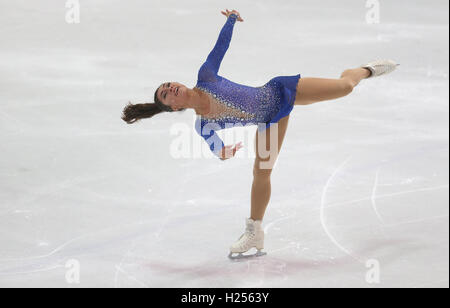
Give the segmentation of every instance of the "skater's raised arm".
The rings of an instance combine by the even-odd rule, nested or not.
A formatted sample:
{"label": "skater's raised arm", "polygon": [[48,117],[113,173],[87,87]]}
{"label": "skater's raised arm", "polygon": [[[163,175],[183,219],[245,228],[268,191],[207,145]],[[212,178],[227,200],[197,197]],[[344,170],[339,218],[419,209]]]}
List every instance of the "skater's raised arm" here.
{"label": "skater's raised arm", "polygon": [[234,25],[237,20],[243,22],[243,20],[238,12],[234,10],[232,11],[227,10],[222,12],[223,15],[227,16],[227,20],[220,33],[217,41],[213,49],[208,56],[206,61],[204,65],[210,70],[217,74],[224,56],[229,47],[233,32]]}

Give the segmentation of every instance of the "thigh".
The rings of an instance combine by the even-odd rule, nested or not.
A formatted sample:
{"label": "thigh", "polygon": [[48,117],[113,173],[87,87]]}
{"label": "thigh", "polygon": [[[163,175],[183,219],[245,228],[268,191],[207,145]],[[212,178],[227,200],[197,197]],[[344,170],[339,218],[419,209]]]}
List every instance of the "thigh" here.
{"label": "thigh", "polygon": [[[260,132],[257,129],[255,140],[255,152],[256,154],[254,166],[254,173],[270,175],[271,172],[277,159],[282,146],[287,129],[290,115],[287,115],[278,121],[278,125],[273,124],[268,128],[264,131]],[[271,143],[271,137],[273,141]]]}
{"label": "thigh", "polygon": [[314,78],[301,78],[298,83],[297,88],[297,93],[296,98],[295,105],[304,105],[311,104],[317,102],[335,99],[347,95],[352,90],[350,83],[343,79],[336,79]]}

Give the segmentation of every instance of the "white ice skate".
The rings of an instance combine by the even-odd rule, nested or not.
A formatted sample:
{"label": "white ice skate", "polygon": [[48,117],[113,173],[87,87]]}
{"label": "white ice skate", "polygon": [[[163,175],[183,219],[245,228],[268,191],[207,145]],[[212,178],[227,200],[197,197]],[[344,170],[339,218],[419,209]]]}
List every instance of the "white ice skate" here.
{"label": "white ice skate", "polygon": [[368,69],[371,71],[371,76],[370,74],[369,78],[376,77],[387,74],[392,72],[400,65],[398,64],[392,60],[378,60],[369,63],[360,67]]}
{"label": "white ice skate", "polygon": [[[266,255],[266,253],[261,251],[264,247],[264,231],[261,226],[262,221],[255,221],[250,218],[246,219],[246,228],[245,232],[238,240],[238,241],[231,246],[230,251],[229,258],[233,260],[237,260],[245,258],[256,257]],[[245,255],[244,254],[253,248],[257,248],[257,252],[255,254]]]}

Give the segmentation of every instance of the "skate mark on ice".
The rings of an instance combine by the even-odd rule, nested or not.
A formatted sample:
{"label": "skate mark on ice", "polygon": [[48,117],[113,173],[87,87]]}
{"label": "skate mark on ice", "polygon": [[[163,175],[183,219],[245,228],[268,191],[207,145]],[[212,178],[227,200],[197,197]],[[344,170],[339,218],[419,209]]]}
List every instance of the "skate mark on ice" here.
{"label": "skate mark on ice", "polygon": [[119,273],[122,273],[128,276],[128,274],[122,267],[122,266],[128,255],[130,251],[133,247],[131,247],[127,249],[127,250],[122,256],[120,261],[115,267],[116,270],[114,276],[114,284],[115,288],[118,288]]}
{"label": "skate mark on ice", "polygon": [[125,275],[128,279],[133,281],[145,288],[149,288],[149,286],[135,277],[130,274],[121,267],[122,266],[116,265],[115,282],[115,288],[119,288],[118,283],[118,274],[119,272]]}
{"label": "skate mark on ice", "polygon": [[[62,191],[75,187],[80,184],[84,184],[101,180],[108,178],[109,175],[104,175],[100,176],[82,177],[67,178],[63,182],[55,184],[52,183],[44,186],[40,186],[36,188],[32,188],[26,192],[32,195],[23,197],[16,201],[17,204],[24,206],[29,204],[33,204],[40,199],[46,197],[54,195]],[[25,210],[20,210],[13,208],[4,211],[0,213],[0,216],[4,216],[13,213],[17,211],[25,212]]]}
{"label": "skate mark on ice", "polygon": [[0,276],[6,276],[23,275],[32,274],[37,273],[46,272],[57,269],[61,268],[65,268],[65,266],[61,265],[57,265],[47,268],[41,269],[29,271],[19,272],[13,272],[9,273],[4,271],[0,272]]}
{"label": "skate mark on ice", "polygon": [[380,168],[378,168],[376,172],[373,190],[372,191],[371,199],[372,207],[379,221],[382,225],[384,225],[384,221],[381,215],[378,210],[376,201],[377,187],[378,189],[379,174]]}
{"label": "skate mark on ice", "polygon": [[266,252],[269,254],[273,254],[272,253],[281,251],[286,250],[288,250],[292,248],[298,248],[298,247],[297,243],[296,245],[291,244],[277,249],[274,249]]}
{"label": "skate mark on ice", "polygon": [[24,205],[34,203],[40,199],[44,197],[52,196],[60,192],[71,188],[76,187],[81,184],[86,184],[106,179],[111,175],[96,175],[94,176],[78,176],[70,178],[67,178],[62,181],[58,183],[52,183],[32,189],[27,192],[33,195],[31,196],[26,196],[22,198],[17,203]]}
{"label": "skate mark on ice", "polygon": [[448,219],[449,217],[449,215],[439,215],[441,216],[436,216],[420,219],[412,220],[401,222],[390,224],[386,224],[385,227],[393,227],[408,224],[413,224],[425,222],[432,220]]}
{"label": "skate mark on ice", "polygon": [[76,237],[65,242],[47,254],[27,257],[11,258],[0,259],[0,263],[35,260],[47,258],[51,257],[63,250],[68,246],[74,243],[83,239],[102,234],[103,233],[113,231],[119,229],[123,229],[128,227],[144,225],[155,222],[152,219],[147,221],[142,221],[116,226],[103,229]]}
{"label": "skate mark on ice", "polygon": [[[190,280],[203,281],[200,279],[206,279],[200,287],[222,286],[222,282],[224,278],[229,278],[241,283],[243,276],[248,275],[254,280],[250,285],[259,285],[267,279],[277,278],[283,280],[287,279],[287,275],[285,271],[286,265],[285,260],[280,260],[276,258],[264,258],[234,262],[208,262],[192,264],[183,264],[169,263],[164,260],[149,260],[140,266],[150,269],[153,273],[162,274],[167,278],[174,281],[181,281],[177,277],[184,277]],[[185,287],[184,285],[174,284],[171,286],[180,287]]]}
{"label": "skate mark on ice", "polygon": [[[87,177],[81,176],[70,178],[63,180],[63,182],[55,184],[51,183],[51,184],[44,185],[29,189],[26,193],[32,196],[26,195],[15,202],[21,206],[25,206],[29,204],[34,204],[40,199],[45,197],[52,196],[63,191],[74,187],[78,187],[79,184],[84,184],[101,180],[108,178],[109,175],[103,175],[99,176],[93,176]],[[16,208],[12,208],[0,213],[0,216],[5,216],[12,213],[16,213],[18,211],[24,212],[27,210],[19,210]]]}
{"label": "skate mark on ice", "polygon": [[[314,259],[298,257],[277,256],[272,255],[271,252],[292,248],[296,246],[287,246],[279,249],[270,251],[266,257],[238,262],[209,261],[191,264],[180,264],[176,262],[168,262],[167,259],[156,259],[150,260],[144,257],[139,263],[139,268],[144,270],[148,269],[148,276],[151,277],[161,275],[169,280],[172,287],[185,287],[182,281],[191,280],[195,280],[199,287],[223,287],[222,283],[224,279],[241,281],[243,276],[248,275],[255,281],[250,282],[252,286],[260,284],[261,280],[268,281],[275,279],[280,283],[293,278],[294,273],[305,273],[305,271],[313,271],[329,269],[334,271],[342,266],[354,266],[354,258],[348,255],[342,255],[332,259],[324,257]],[[388,251],[390,255],[382,255],[389,260],[396,258],[398,254],[403,255],[413,253],[417,247],[411,246],[405,253],[405,249],[397,249],[406,243],[404,239],[390,239],[378,241],[370,241],[359,250],[360,255],[376,255],[380,250],[384,251],[388,247],[393,247]]]}
{"label": "skate mark on ice", "polygon": [[49,253],[48,254],[35,256],[29,257],[18,258],[0,259],[0,262],[6,262],[25,261],[34,260],[39,259],[48,258],[63,250],[66,247],[74,242],[86,237],[88,236],[86,235],[83,236],[77,237],[70,240],[61,245]]}
{"label": "skate mark on ice", "polygon": [[[131,243],[129,247],[123,255],[118,264],[116,264],[115,268],[116,270],[114,276],[114,284],[115,288],[119,288],[119,274],[121,273],[125,275],[128,279],[136,282],[142,286],[148,288],[149,288],[149,286],[135,277],[133,276],[123,269],[123,265],[125,261],[128,257],[130,255],[131,251],[135,249],[138,238],[134,238]],[[161,232],[164,227],[164,226],[168,221],[168,216],[170,216],[170,209],[169,211],[169,215],[167,215],[164,224],[160,227],[158,231],[156,231],[156,236],[159,240],[160,231]]]}
{"label": "skate mark on ice", "polygon": [[[143,268],[147,268],[152,272],[148,275],[161,274],[172,281],[177,281],[180,276],[187,278],[194,279],[200,283],[202,287],[221,287],[221,280],[227,278],[240,280],[245,275],[251,275],[252,278],[259,278],[258,281],[252,282],[252,285],[257,285],[261,283],[261,280],[268,281],[274,278],[280,279],[277,284],[292,278],[293,273],[304,273],[304,271],[316,271],[319,269],[326,269],[335,270],[337,266],[344,266],[354,264],[354,257],[343,255],[331,260],[329,258],[313,259],[273,256],[270,252],[294,248],[296,246],[287,246],[282,248],[270,251],[266,257],[234,262],[229,262],[225,264],[222,262],[205,262],[193,264],[177,264],[175,261],[170,263],[165,260],[143,260],[140,266]],[[402,240],[384,240],[386,241],[373,242],[369,243],[359,252],[364,255],[373,255],[380,249],[384,249],[388,246],[395,248],[405,241]],[[175,287],[184,287],[184,285],[175,285]],[[394,248],[393,252],[398,252]]]}
{"label": "skate mark on ice", "polygon": [[381,230],[382,232],[384,237],[386,238],[388,237],[385,231],[384,227],[385,223],[382,216],[379,211],[377,205],[376,198],[377,200],[377,190],[379,186],[379,177],[380,167],[378,167],[375,177],[374,184],[372,192],[371,201],[372,207],[377,217],[377,218],[381,225]]}
{"label": "skate mark on ice", "polygon": [[265,229],[264,227],[264,232],[267,233],[268,233],[269,229],[273,227],[275,224],[280,222],[281,221],[286,220],[290,218],[295,217],[296,214],[292,214],[294,215],[290,215],[286,217],[284,217],[277,219],[266,225]]}
{"label": "skate mark on ice", "polygon": [[[386,194],[380,195],[377,196],[377,199],[387,198],[389,197],[413,193],[427,191],[439,190],[440,189],[449,188],[449,187],[448,183],[447,185],[443,185],[432,187],[422,188],[414,190],[410,190],[402,191],[395,193]],[[368,201],[371,200],[371,197],[367,197],[363,198],[357,199],[341,202],[329,204],[327,208],[332,208],[350,204],[357,203],[364,201]]]}
{"label": "skate mark on ice", "polygon": [[357,261],[363,263],[363,261],[359,257],[355,255],[339,243],[331,233],[328,228],[326,221],[325,214],[326,196],[328,192],[330,185],[336,176],[341,170],[350,160],[352,156],[349,156],[346,160],[337,167],[332,174],[328,179],[324,187],[321,199],[320,214],[320,220],[323,228],[326,234],[329,238],[333,244],[346,254],[348,255]]}
{"label": "skate mark on ice", "polygon": [[123,265],[125,261],[130,254],[132,250],[136,247],[136,243],[137,239],[134,239],[129,247],[122,257],[120,263],[115,266],[116,269],[115,274],[114,282],[115,288],[119,288],[119,273],[121,273],[125,275],[128,279],[136,282],[142,286],[142,287],[149,288],[149,286],[135,277],[133,276],[123,269]]}

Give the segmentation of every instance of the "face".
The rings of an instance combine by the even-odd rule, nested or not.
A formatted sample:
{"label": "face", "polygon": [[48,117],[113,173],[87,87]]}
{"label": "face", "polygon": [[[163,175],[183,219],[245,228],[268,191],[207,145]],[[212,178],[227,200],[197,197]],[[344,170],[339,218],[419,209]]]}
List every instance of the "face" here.
{"label": "face", "polygon": [[186,94],[187,96],[187,88],[183,85],[179,83],[175,82],[166,82],[159,87],[157,91],[157,96],[162,103],[169,106],[174,110],[178,110],[184,108],[185,108],[185,103],[187,99]]}

